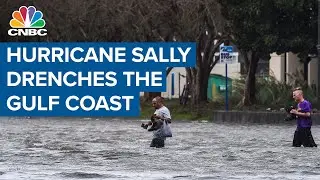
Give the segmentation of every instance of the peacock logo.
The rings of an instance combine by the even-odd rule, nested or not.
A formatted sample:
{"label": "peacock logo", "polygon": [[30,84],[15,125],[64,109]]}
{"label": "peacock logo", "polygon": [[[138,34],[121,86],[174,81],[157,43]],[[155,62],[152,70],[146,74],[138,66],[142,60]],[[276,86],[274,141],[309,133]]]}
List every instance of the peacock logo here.
{"label": "peacock logo", "polygon": [[10,22],[10,26],[13,28],[43,28],[45,25],[45,21],[41,18],[43,18],[43,14],[41,11],[35,10],[37,9],[33,6],[29,6],[28,8],[25,6],[21,6],[19,9],[19,11],[14,11],[12,14],[13,19]]}
{"label": "peacock logo", "polygon": [[21,6],[18,11],[14,11],[12,14],[12,18],[9,23],[12,29],[9,30],[8,33],[11,36],[34,36],[38,35],[39,36],[43,36],[47,35],[46,31],[48,30],[44,29],[41,29],[45,27],[46,23],[44,19],[43,18],[43,14],[42,12],[38,10],[33,6],[25,7],[27,6]]}

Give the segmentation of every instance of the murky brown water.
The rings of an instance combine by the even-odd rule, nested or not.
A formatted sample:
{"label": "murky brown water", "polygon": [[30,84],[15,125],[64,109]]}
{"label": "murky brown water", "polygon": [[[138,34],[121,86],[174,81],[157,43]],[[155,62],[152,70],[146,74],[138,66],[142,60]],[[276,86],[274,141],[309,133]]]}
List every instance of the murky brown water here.
{"label": "murky brown water", "polygon": [[[252,126],[226,125],[210,123],[188,122],[173,122],[172,127],[174,137],[167,140],[165,148],[159,149],[149,147],[152,134],[140,127],[141,121],[117,120],[73,119],[12,119],[0,118],[0,179],[55,179],[180,179],[309,179],[320,179],[320,157],[319,148],[291,148],[291,142],[295,126],[287,126],[253,125]],[[316,142],[320,145],[320,126],[315,126],[312,130]]]}

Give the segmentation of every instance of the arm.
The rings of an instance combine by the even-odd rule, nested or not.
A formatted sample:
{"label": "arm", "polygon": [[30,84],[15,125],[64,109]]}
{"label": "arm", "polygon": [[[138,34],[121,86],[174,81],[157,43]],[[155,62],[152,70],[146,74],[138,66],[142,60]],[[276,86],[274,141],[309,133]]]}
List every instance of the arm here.
{"label": "arm", "polygon": [[171,118],[166,118],[158,116],[155,116],[156,119],[159,119],[167,121],[169,123],[171,123]]}
{"label": "arm", "polygon": [[161,113],[161,119],[169,123],[170,125],[172,118],[171,120],[171,115],[169,109],[165,108]]}
{"label": "arm", "polygon": [[311,113],[309,112],[300,112],[296,111],[294,114],[298,115],[296,116],[305,117],[310,117],[311,115]]}
{"label": "arm", "polygon": [[292,113],[298,116],[303,117],[310,117],[311,115],[311,105],[306,103],[305,104],[301,104],[300,109],[299,107],[296,111],[295,109],[291,110]]}
{"label": "arm", "polygon": [[154,113],[151,117],[151,121],[149,121],[146,123],[142,123],[141,127],[145,128],[146,130],[147,128],[147,127],[152,125],[153,124],[152,120],[154,120],[156,116]]}
{"label": "arm", "polygon": [[147,123],[145,123],[149,126],[152,125],[152,122],[150,121]]}

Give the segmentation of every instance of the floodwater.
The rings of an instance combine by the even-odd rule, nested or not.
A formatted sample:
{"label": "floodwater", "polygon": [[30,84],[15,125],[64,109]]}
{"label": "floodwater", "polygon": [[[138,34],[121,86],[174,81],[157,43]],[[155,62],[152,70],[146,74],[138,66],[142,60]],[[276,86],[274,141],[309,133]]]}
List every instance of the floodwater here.
{"label": "floodwater", "polygon": [[[12,180],[27,179],[35,180],[40,179],[126,179],[130,180],[143,179],[175,179],[179,180],[190,179],[217,179],[221,180],[226,179],[320,179],[320,156],[318,148],[291,148],[291,142],[295,128],[294,125],[271,126],[267,125],[251,125],[219,124],[203,122],[175,122],[171,125],[174,137],[167,139],[165,148],[150,148],[149,145],[152,137],[151,133],[140,127],[142,121],[132,120],[65,119],[12,119],[0,118],[0,179],[8,179]],[[314,126],[312,130],[316,142],[320,145],[320,127]]]}

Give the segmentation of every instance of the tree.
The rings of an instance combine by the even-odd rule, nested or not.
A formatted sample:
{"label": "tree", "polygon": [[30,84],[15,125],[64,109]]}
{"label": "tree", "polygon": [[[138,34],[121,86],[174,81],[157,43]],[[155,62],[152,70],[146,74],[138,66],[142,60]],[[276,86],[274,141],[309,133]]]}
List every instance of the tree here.
{"label": "tree", "polygon": [[[123,16],[130,21],[123,23],[123,29],[127,32],[124,34],[136,34],[127,38],[133,41],[182,41],[197,42],[197,60],[196,67],[192,68],[186,68],[187,73],[193,88],[191,96],[192,96],[191,104],[197,106],[202,102],[207,100],[207,93],[208,79],[211,71],[219,59],[214,59],[214,53],[218,51],[219,45],[223,42],[223,38],[221,34],[224,21],[221,15],[219,4],[214,0],[201,0],[197,1],[189,0],[162,0],[158,1],[152,0],[143,0],[138,2],[126,12],[130,12],[128,15],[127,13]],[[168,67],[167,74],[171,71],[172,67]],[[134,18],[134,21],[129,20]]]}
{"label": "tree", "polygon": [[228,28],[233,37],[233,41],[236,45],[244,58],[245,69],[247,73],[245,87],[243,102],[244,105],[251,105],[255,103],[255,76],[258,63],[261,58],[268,59],[271,53],[275,52],[279,54],[290,51],[296,53],[304,54],[306,52],[310,53],[314,45],[312,38],[316,39],[313,32],[316,31],[314,24],[315,23],[316,1],[312,0],[298,1],[300,0],[270,0],[266,1],[262,0],[245,0],[241,1],[233,0],[218,0],[227,11],[223,11],[223,15],[228,19]]}
{"label": "tree", "polygon": [[[37,9],[42,11],[46,24],[46,28],[48,31],[48,35],[44,37],[10,37],[7,35],[3,36],[5,41],[39,41],[46,42],[44,41],[57,42],[80,41],[111,41],[113,42],[122,41],[121,33],[119,33],[117,24],[121,23],[121,18],[116,18],[121,15],[124,6],[128,6],[125,1],[107,0],[99,0],[95,1],[85,0],[81,1],[73,0],[64,1],[60,0],[43,2],[45,1],[34,0],[29,5],[34,5]],[[7,0],[7,2],[3,2],[0,6],[3,6],[0,16],[0,27],[3,29],[0,33],[5,33],[9,26],[9,22],[13,11],[18,9],[21,6],[12,1]]]}
{"label": "tree", "polygon": [[309,0],[301,1],[294,0],[288,1],[281,0],[274,3],[278,11],[282,18],[278,20],[279,28],[279,34],[282,34],[278,41],[282,43],[280,44],[285,44],[285,46],[276,47],[278,54],[290,51],[297,54],[300,60],[304,67],[304,79],[307,83],[308,77],[308,65],[311,60],[311,57],[317,55],[317,48],[316,50],[318,32],[317,34],[317,22],[318,24],[317,15],[318,8],[317,1],[313,0]]}
{"label": "tree", "polygon": [[214,66],[215,66],[219,59],[215,58],[214,54],[219,50],[219,46],[223,43],[226,38],[222,32],[224,32],[223,28],[224,26],[224,18],[221,16],[220,7],[216,0],[201,0],[197,1],[189,0],[182,0],[177,2],[179,9],[179,14],[177,24],[177,29],[175,33],[177,41],[188,41],[197,42],[197,54],[196,67],[192,68],[186,68],[187,72],[187,76],[190,81],[191,91],[191,105],[196,108],[202,103],[207,101],[207,95],[208,79],[211,72]]}
{"label": "tree", "polygon": [[[34,0],[33,4],[44,13],[46,21],[46,27],[48,30],[48,36],[35,39],[31,38],[25,39],[29,41],[108,41],[115,42],[136,41],[140,42],[151,41],[184,41],[197,42],[197,64],[195,68],[187,68],[187,73],[193,87],[192,96],[192,104],[197,105],[206,100],[208,79],[210,72],[219,59],[214,59],[214,54],[223,40],[222,34],[224,18],[221,16],[219,4],[214,0],[200,0],[196,1],[190,0],[141,0],[137,1],[131,0],[103,0],[91,1],[87,0],[79,1],[75,0],[46,2]],[[13,9],[18,8],[9,0],[2,6],[6,5],[5,10],[1,12],[1,22],[7,23]],[[168,67],[167,74],[172,68]],[[18,40],[13,37],[12,40]]]}
{"label": "tree", "polygon": [[[172,19],[168,19],[172,13],[174,8],[172,2],[168,1],[164,1],[146,0],[137,1],[129,0],[129,5],[123,5],[123,9],[120,17],[121,23],[116,24],[121,31],[122,41],[157,42],[162,41],[167,42],[173,40],[173,35],[174,34],[170,33],[171,27],[168,26]],[[156,96],[160,96],[162,92],[144,92],[144,101],[150,100]],[[172,69],[172,67],[168,67],[166,71],[166,75],[168,75]]]}

